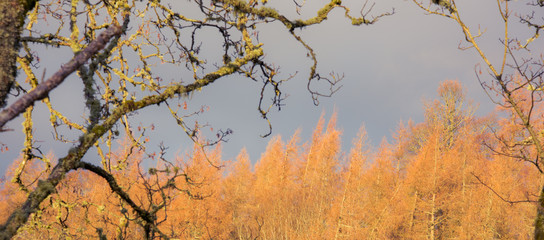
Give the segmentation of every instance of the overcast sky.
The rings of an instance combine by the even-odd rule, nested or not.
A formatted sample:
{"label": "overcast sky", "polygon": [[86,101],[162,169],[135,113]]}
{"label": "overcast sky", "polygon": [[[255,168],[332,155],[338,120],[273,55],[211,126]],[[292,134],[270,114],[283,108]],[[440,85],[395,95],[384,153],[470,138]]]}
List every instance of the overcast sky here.
{"label": "overcast sky", "polygon": [[[395,14],[381,19],[376,24],[369,26],[351,26],[341,9],[334,10],[325,23],[298,31],[317,53],[318,61],[318,71],[325,74],[332,71],[343,74],[342,88],[331,98],[320,98],[320,106],[314,106],[306,85],[311,63],[303,47],[288,35],[278,22],[260,29],[259,40],[264,43],[266,58],[281,67],[281,72],[286,75],[298,72],[295,78],[283,86],[284,93],[289,95],[282,110],[271,113],[270,118],[273,125],[273,135],[280,134],[285,140],[300,128],[302,141],[308,141],[320,115],[324,113],[327,120],[335,110],[338,115],[338,127],[343,130],[343,150],[347,150],[361,125],[365,125],[372,144],[377,146],[384,137],[389,139],[401,120],[413,119],[416,123],[423,121],[423,101],[437,98],[436,90],[441,81],[449,79],[459,80],[467,90],[467,97],[479,106],[477,114],[484,115],[492,111],[494,107],[481,88],[474,74],[474,67],[481,61],[474,50],[461,51],[457,47],[464,38],[460,29],[453,21],[440,17],[427,15],[410,1],[392,0],[379,0],[370,16],[395,9]],[[219,80],[193,96],[189,103],[193,106],[207,105],[211,109],[198,118],[198,122],[208,122],[216,129],[231,129],[235,132],[223,146],[223,156],[224,160],[233,159],[243,147],[247,148],[253,162],[257,161],[271,137],[263,139],[258,136],[268,131],[268,126],[257,111],[260,84],[241,77],[236,76]],[[458,8],[470,28],[479,26],[487,31],[480,42],[496,61],[500,56],[500,40],[503,26],[498,15],[496,1],[492,0],[458,0]],[[190,148],[188,140],[164,107],[152,107],[139,112],[137,117],[144,125],[154,123],[156,127],[150,144],[155,145],[162,141],[169,147],[172,154],[186,153]],[[72,81],[67,81],[52,93],[52,101],[70,103],[63,107],[68,114],[76,118],[83,115],[83,104],[75,104],[73,99],[80,99],[82,85],[71,76]],[[0,169],[4,169],[19,152],[23,139],[20,128],[21,117],[8,124],[16,131],[0,134],[0,141],[8,144],[11,150],[1,155]],[[47,69],[46,76],[53,74],[61,63],[68,61],[70,54],[69,50],[43,49],[44,52],[55,50],[55,54],[42,54],[43,67]],[[64,156],[70,145],[52,145],[52,132],[39,132],[38,139],[45,153],[50,147],[57,157]],[[290,1],[280,1],[270,0],[271,6],[287,11],[286,16],[297,17]],[[313,15],[325,1],[309,1],[302,12],[303,16]],[[354,14],[360,9],[363,3],[359,1],[342,1],[351,8]],[[47,123],[48,112],[37,109],[35,115],[42,114],[41,120]],[[510,30],[522,32],[526,27],[513,23]],[[84,158],[91,161],[97,158],[94,150],[90,151]],[[535,45],[544,47],[542,38]],[[519,1],[514,4],[521,5],[528,1]],[[183,0],[178,4],[188,4]]]}

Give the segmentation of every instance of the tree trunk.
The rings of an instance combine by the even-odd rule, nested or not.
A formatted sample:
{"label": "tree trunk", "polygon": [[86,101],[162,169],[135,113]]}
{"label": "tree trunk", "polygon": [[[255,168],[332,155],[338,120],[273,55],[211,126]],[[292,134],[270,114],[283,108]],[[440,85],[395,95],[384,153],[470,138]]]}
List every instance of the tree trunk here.
{"label": "tree trunk", "polygon": [[535,221],[535,226],[534,239],[537,240],[544,240],[544,186],[541,190],[539,198],[537,205],[537,215]]}
{"label": "tree trunk", "polygon": [[6,105],[8,94],[14,83],[17,71],[16,62],[20,45],[19,41],[23,28],[24,20],[27,12],[35,7],[36,0],[2,0],[0,3],[0,55],[3,57],[0,57],[0,108]]}

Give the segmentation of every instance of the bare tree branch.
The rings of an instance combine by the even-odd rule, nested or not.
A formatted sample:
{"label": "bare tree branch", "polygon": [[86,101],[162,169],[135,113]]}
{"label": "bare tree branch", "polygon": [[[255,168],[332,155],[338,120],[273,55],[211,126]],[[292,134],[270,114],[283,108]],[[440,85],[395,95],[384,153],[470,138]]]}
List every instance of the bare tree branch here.
{"label": "bare tree branch", "polygon": [[48,95],[48,93],[62,83],[65,79],[68,76],[75,71],[87,61],[92,56],[105,47],[105,46],[113,36],[121,34],[122,30],[122,27],[117,25],[111,25],[107,30],[103,32],[82,51],[73,58],[51,77],[46,81],[37,86],[36,88],[19,99],[14,103],[0,113],[0,130],[9,121],[16,117],[35,102],[44,98]]}

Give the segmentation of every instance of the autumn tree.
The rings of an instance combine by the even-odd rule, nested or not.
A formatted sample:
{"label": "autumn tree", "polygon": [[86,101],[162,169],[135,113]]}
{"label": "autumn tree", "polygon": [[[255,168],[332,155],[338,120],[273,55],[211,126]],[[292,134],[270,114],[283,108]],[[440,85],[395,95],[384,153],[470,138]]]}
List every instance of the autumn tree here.
{"label": "autumn tree", "polygon": [[303,207],[298,203],[297,195],[298,189],[295,178],[293,161],[298,154],[298,137],[296,133],[288,143],[284,143],[279,135],[270,141],[265,152],[261,156],[260,160],[255,166],[255,174],[254,191],[255,205],[259,206],[254,217],[257,224],[261,226],[259,236],[266,239],[282,239],[296,237],[300,230],[299,225],[301,226],[298,207]]}
{"label": "autumn tree", "polygon": [[223,221],[230,225],[228,228],[232,230],[229,234],[229,239],[255,239],[259,237],[261,229],[264,223],[264,218],[259,218],[256,214],[258,209],[255,195],[257,191],[263,191],[255,188],[255,175],[252,170],[250,159],[245,149],[242,149],[236,160],[229,171],[229,175],[224,179],[222,184],[223,188],[222,193],[225,200],[226,215]]}
{"label": "autumn tree", "polygon": [[[366,235],[361,230],[360,218],[369,212],[366,203],[369,201],[364,201],[368,189],[364,183],[363,175],[366,171],[370,152],[369,145],[365,128],[361,127],[357,137],[353,142],[353,146],[349,154],[347,168],[342,172],[343,188],[340,195],[335,200],[331,214],[336,222],[336,228],[334,234],[334,239],[360,238]],[[366,204],[361,204],[362,201]]]}
{"label": "autumn tree", "polygon": [[398,208],[406,204],[399,192],[401,180],[397,171],[392,150],[393,146],[383,141],[376,152],[370,152],[366,145],[364,128],[362,129],[351,150],[349,155],[347,168],[343,174],[342,184],[343,190],[335,200],[336,208],[340,208],[335,218],[337,222],[334,239],[353,239],[370,238],[374,239],[403,237],[398,232],[399,222],[405,221],[402,215],[398,213]]}
{"label": "autumn tree", "polygon": [[195,144],[194,148],[191,154],[182,159],[178,159],[178,165],[185,178],[177,178],[173,184],[180,192],[172,196],[172,201],[168,208],[160,212],[165,222],[162,228],[168,231],[168,236],[172,238],[192,239],[196,238],[215,239],[223,239],[227,238],[227,232],[223,228],[226,216],[225,209],[225,201],[221,198],[222,190],[221,184],[223,169],[218,167],[223,165],[221,158],[221,154],[220,146],[216,146],[213,150],[206,153],[200,151],[199,145]]}
{"label": "autumn tree", "polygon": [[316,238],[320,236],[332,237],[332,233],[330,230],[330,222],[322,223],[331,210],[331,205],[336,197],[338,192],[340,181],[339,171],[338,167],[340,162],[340,139],[341,131],[336,128],[336,114],[333,114],[326,125],[323,116],[322,116],[313,132],[312,138],[306,150],[302,155],[298,162],[298,171],[297,176],[301,184],[301,205],[300,209],[301,223],[298,233],[300,233],[299,238]]}
{"label": "autumn tree", "polygon": [[[481,58],[481,63],[477,64],[474,70],[477,78],[494,103],[509,110],[513,116],[513,120],[519,127],[520,135],[525,135],[526,139],[518,139],[506,144],[518,149],[518,153],[514,157],[520,160],[531,162],[540,171],[544,154],[542,142],[542,128],[538,121],[543,117],[533,110],[539,108],[542,103],[544,66],[542,59],[542,40],[539,33],[544,27],[542,17],[544,2],[540,0],[516,2],[497,0],[495,6],[488,6],[495,8],[498,19],[497,26],[502,29],[497,46],[483,44],[481,40],[482,36],[486,35],[485,26],[471,22],[467,22],[464,14],[468,12],[467,5],[455,0],[435,1],[412,0],[416,5],[428,14],[448,18],[458,25],[465,41],[459,45],[460,49],[474,51]],[[535,220],[535,239],[544,239],[544,190],[542,190],[537,209],[537,216]],[[520,92],[528,90],[531,92],[524,98],[519,98]],[[521,29],[526,26],[526,31],[513,31],[514,27]],[[495,57],[497,50],[502,54]],[[534,152],[531,156],[528,152]]]}
{"label": "autumn tree", "polygon": [[[56,140],[67,145],[70,150],[65,153],[55,153],[60,157],[57,163],[46,169],[43,180],[38,181],[36,188],[28,191],[26,201],[16,209],[0,228],[2,238],[10,238],[42,207],[45,200],[55,193],[71,171],[79,169],[90,172],[105,180],[118,197],[132,210],[149,239],[159,230],[154,214],[166,206],[161,204],[147,209],[133,199],[114,173],[117,169],[122,169],[132,163],[116,163],[112,153],[117,137],[128,138],[134,148],[151,156],[154,152],[146,147],[152,126],[138,126],[135,113],[143,109],[159,107],[168,109],[180,127],[200,148],[220,142],[231,130],[221,130],[211,133],[215,138],[208,137],[198,132],[207,125],[188,120],[199,112],[199,106],[192,106],[186,97],[198,93],[212,83],[231,75],[245,77],[261,84],[261,90],[255,93],[260,99],[257,104],[259,114],[266,122],[271,108],[282,106],[284,97],[282,84],[292,76],[279,73],[279,66],[267,60],[263,46],[257,38],[262,26],[275,22],[306,50],[313,63],[309,68],[308,89],[314,101],[321,96],[328,96],[335,91],[336,77],[328,78],[318,72],[316,55],[300,34],[303,28],[322,23],[333,9],[340,9],[353,25],[372,24],[387,13],[369,19],[366,14],[359,17],[353,17],[348,9],[337,0],[328,1],[312,16],[305,19],[291,19],[262,1],[221,0],[180,2],[150,1],[75,1],[3,1],[0,5],[1,39],[0,50],[3,54],[0,72],[0,107],[8,100],[14,103],[4,108],[0,114],[0,127],[3,131],[16,127],[7,124],[23,112],[23,134],[25,138],[22,160],[14,179],[23,188],[21,181],[24,170],[33,161],[47,161],[36,142],[36,131],[53,132]],[[83,90],[82,96],[85,115],[81,118],[70,117],[55,99],[56,94],[64,94],[54,90],[74,71]],[[40,56],[37,50],[41,46],[48,47],[49,54],[58,54],[58,49],[68,50],[74,57],[41,84],[38,79],[46,72],[39,66]],[[37,128],[33,125],[37,118],[35,108],[47,110],[50,128]],[[97,154],[101,165],[82,160],[92,148]],[[331,85],[330,93],[314,88],[312,82],[321,80]],[[206,46],[216,46],[221,50],[212,56],[205,53]],[[176,76],[172,79],[160,73],[166,68],[174,69]],[[210,39],[203,34],[203,29],[215,32],[218,37]],[[16,97],[6,97],[11,88]],[[159,184],[155,191],[167,186]]]}
{"label": "autumn tree", "polygon": [[[447,198],[452,195],[452,191],[458,191],[461,182],[459,176],[463,176],[455,173],[464,172],[461,168],[465,166],[453,156],[455,151],[453,148],[456,144],[461,144],[461,134],[466,134],[463,138],[470,136],[468,131],[462,131],[468,126],[468,122],[472,120],[471,105],[463,106],[466,100],[464,96],[464,91],[458,82],[454,81],[445,81],[439,86],[438,93],[440,99],[427,106],[426,113],[425,127],[429,135],[425,139],[423,147],[420,152],[416,161],[413,165],[421,167],[419,169],[413,170],[409,174],[422,174],[427,176],[414,177],[413,180],[417,181],[422,188],[416,188],[416,196],[422,200],[423,210],[428,217],[428,228],[426,232],[431,239],[442,238],[449,236],[445,231],[453,229],[451,226],[447,226],[446,216],[450,217],[446,212],[454,213],[456,210],[451,209],[454,205],[449,203],[454,202]],[[442,191],[448,192],[450,193],[442,193]]]}

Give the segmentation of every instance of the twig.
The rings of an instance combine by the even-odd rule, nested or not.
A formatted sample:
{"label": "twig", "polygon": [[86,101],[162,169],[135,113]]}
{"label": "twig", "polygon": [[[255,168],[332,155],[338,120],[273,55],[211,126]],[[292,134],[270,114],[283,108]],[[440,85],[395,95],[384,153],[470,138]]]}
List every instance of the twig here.
{"label": "twig", "polygon": [[498,197],[503,201],[508,203],[512,205],[512,204],[521,203],[533,203],[538,201],[532,200],[528,200],[530,199],[525,200],[513,201],[507,200],[504,198],[492,188],[483,182],[478,176],[473,173],[471,173],[479,182],[491,191]]}

